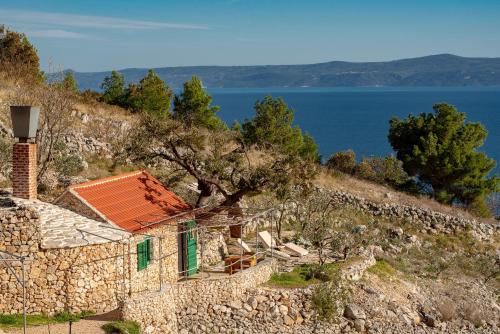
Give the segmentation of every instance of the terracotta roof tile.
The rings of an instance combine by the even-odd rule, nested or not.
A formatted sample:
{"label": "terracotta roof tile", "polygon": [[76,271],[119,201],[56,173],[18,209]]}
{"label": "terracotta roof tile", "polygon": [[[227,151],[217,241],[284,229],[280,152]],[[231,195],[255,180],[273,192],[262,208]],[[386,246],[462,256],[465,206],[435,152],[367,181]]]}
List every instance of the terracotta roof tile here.
{"label": "terracotta roof tile", "polygon": [[102,179],[83,183],[69,187],[88,203],[96,210],[103,215],[110,221],[124,229],[131,232],[137,232],[147,225],[183,212],[189,211],[190,206],[172,192],[147,172],[143,171],[136,171]]}

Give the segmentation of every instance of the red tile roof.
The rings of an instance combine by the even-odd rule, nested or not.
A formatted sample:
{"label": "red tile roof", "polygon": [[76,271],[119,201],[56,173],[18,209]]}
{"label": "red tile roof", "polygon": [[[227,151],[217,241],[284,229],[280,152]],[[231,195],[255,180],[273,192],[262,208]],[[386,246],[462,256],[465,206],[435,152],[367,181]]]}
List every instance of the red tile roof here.
{"label": "red tile roof", "polygon": [[172,192],[167,189],[164,185],[148,173],[144,171],[137,171],[97,180],[74,185],[69,188],[102,215],[106,217],[109,221],[130,232],[136,232],[144,228],[145,225],[150,225],[161,220],[190,210],[190,206]]}

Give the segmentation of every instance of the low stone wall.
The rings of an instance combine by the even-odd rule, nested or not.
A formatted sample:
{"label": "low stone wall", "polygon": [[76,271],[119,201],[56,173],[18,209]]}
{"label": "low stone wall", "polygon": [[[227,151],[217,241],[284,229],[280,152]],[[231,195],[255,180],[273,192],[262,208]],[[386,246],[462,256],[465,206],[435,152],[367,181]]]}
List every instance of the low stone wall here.
{"label": "low stone wall", "polygon": [[159,333],[177,333],[178,329],[187,326],[182,323],[183,316],[195,312],[206,312],[208,304],[220,303],[241,298],[248,290],[268,281],[272,273],[277,270],[277,261],[272,259],[266,259],[256,266],[231,276],[200,280],[191,280],[171,285],[165,286],[162,291],[127,299],[122,308],[122,315],[124,319],[136,321],[142,324],[146,333],[154,334]]}
{"label": "low stone wall", "polygon": [[[389,219],[397,219],[410,221],[423,230],[429,233],[440,233],[451,234],[465,231],[469,231],[479,240],[488,241],[492,241],[495,234],[500,231],[500,224],[491,224],[483,223],[473,219],[443,213],[420,207],[404,205],[392,202],[380,203],[356,196],[346,192],[318,187],[316,191],[320,193],[326,193],[330,194],[335,205],[340,208],[344,208],[348,207],[377,217],[381,217]],[[254,230],[257,223],[261,229],[269,227],[270,221],[276,222],[279,218],[281,212],[273,211],[263,217],[256,219],[253,223],[248,225],[249,230]],[[301,210],[300,203],[288,202],[285,207],[283,221],[293,221],[295,218],[295,213]]]}
{"label": "low stone wall", "polygon": [[337,206],[342,207],[348,206],[366,213],[387,218],[392,218],[408,220],[419,225],[425,230],[431,233],[437,233],[437,232],[450,234],[462,231],[471,231],[479,240],[491,240],[496,232],[499,230],[499,225],[487,224],[471,219],[454,216],[424,208],[391,203],[378,203],[340,191],[330,191],[331,195]]}

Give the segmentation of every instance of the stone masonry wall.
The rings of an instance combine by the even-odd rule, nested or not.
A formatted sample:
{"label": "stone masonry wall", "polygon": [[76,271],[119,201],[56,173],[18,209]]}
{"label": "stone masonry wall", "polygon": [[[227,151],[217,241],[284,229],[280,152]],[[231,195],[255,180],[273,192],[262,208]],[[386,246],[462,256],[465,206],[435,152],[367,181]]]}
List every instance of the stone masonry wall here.
{"label": "stone masonry wall", "polygon": [[[130,293],[134,295],[151,291],[159,291],[161,283],[175,283],[178,279],[178,263],[179,259],[178,248],[177,225],[174,221],[171,225],[166,225],[142,232],[149,235],[136,234],[132,237],[129,244],[130,276],[131,283]],[[137,271],[137,244],[150,237],[148,235],[154,236],[151,238],[153,245],[153,260],[145,270]]]}
{"label": "stone masonry wall", "polygon": [[[20,207],[10,210],[0,209],[0,249],[18,255],[30,257],[26,264],[26,286],[28,313],[54,313],[64,311],[76,312],[87,310],[98,312],[108,311],[117,308],[119,299],[123,299],[123,269],[122,244],[110,243],[73,248],[44,250],[40,248],[41,239],[37,212],[29,208]],[[5,263],[0,263],[0,313],[22,313],[22,288],[13,275],[7,271]],[[19,277],[21,272],[20,263],[14,261],[12,264]]]}
{"label": "stone masonry wall", "polygon": [[84,203],[69,190],[67,190],[56,200],[55,204],[67,209],[73,211],[90,219],[97,220],[95,221],[105,222],[105,220],[88,206],[86,203]]}
{"label": "stone masonry wall", "polygon": [[204,230],[199,236],[198,241],[197,255],[199,264],[205,266],[216,264],[224,260],[224,258],[228,253],[227,245],[226,244],[223,233],[219,231]]}
{"label": "stone masonry wall", "polygon": [[209,304],[220,303],[240,298],[247,291],[269,280],[271,274],[277,270],[277,261],[272,259],[268,259],[261,262],[256,266],[231,276],[201,280],[189,280],[181,283],[165,286],[162,291],[148,294],[126,300],[122,309],[124,319],[136,321],[142,324],[145,333],[152,334],[175,334],[183,324],[179,324],[178,320],[183,314],[195,312],[204,312]]}
{"label": "stone masonry wall", "polygon": [[420,225],[425,230],[431,233],[439,232],[448,234],[466,230],[470,230],[479,240],[491,240],[498,229],[499,225],[488,224],[477,221],[473,219],[468,219],[439,212],[419,207],[403,205],[394,203],[378,203],[340,191],[330,191],[332,198],[338,206],[348,206],[361,211],[377,216],[389,218],[404,219]]}
{"label": "stone masonry wall", "polygon": [[[64,311],[77,312],[86,310],[96,312],[106,312],[117,308],[125,297],[160,290],[160,278],[164,284],[177,282],[178,259],[176,226],[169,225],[151,230],[150,234],[162,237],[161,245],[162,259],[159,259],[160,239],[153,237],[154,259],[146,269],[137,272],[137,243],[143,241],[147,236],[137,235],[123,242],[114,242],[70,248],[44,249],[40,248],[41,240],[39,214],[31,208],[18,207],[7,209],[0,209],[0,250],[30,258],[26,263],[27,302],[29,314],[44,313],[51,314]],[[22,309],[22,287],[7,269],[4,262],[0,262],[0,313],[20,313]],[[12,262],[14,268],[19,277],[21,273],[20,262]]]}

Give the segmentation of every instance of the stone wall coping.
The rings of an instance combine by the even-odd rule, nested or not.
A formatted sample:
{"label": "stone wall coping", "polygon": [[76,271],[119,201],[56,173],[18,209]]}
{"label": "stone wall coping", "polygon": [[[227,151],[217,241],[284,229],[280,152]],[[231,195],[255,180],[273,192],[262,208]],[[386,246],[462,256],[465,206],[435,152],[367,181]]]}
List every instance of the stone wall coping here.
{"label": "stone wall coping", "polygon": [[56,205],[38,200],[27,200],[14,197],[10,198],[19,206],[25,206],[33,208],[39,215],[39,219],[41,235],[41,248],[46,249],[69,248],[105,243],[127,239],[132,235],[128,232],[119,230],[115,228],[106,228],[105,223],[99,222],[80,215],[74,212]]}

